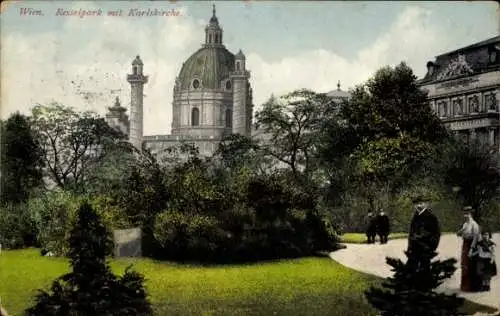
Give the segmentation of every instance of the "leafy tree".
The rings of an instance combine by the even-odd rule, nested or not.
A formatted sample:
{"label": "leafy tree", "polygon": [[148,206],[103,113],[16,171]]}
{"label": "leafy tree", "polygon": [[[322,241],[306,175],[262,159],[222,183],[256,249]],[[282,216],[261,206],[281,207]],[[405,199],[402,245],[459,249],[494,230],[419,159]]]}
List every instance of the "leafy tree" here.
{"label": "leafy tree", "polygon": [[102,194],[110,194],[110,192],[121,192],[123,185],[131,175],[132,171],[141,163],[138,158],[140,155],[129,142],[119,142],[108,146],[107,146],[105,154],[88,169],[87,174],[87,178],[83,186],[82,185],[83,192],[89,195]]}
{"label": "leafy tree", "polygon": [[480,220],[481,216],[481,209],[485,206],[497,195],[500,184],[500,174],[498,168],[498,160],[496,152],[492,151],[476,142],[467,144],[459,141],[451,144],[442,159],[441,164],[443,173],[437,173],[441,175],[445,174],[443,178],[446,185],[450,188],[456,188],[456,196],[463,204],[472,206],[475,211],[475,218]]}
{"label": "leafy tree", "polygon": [[419,88],[412,70],[404,62],[394,67],[385,67],[379,70],[366,83],[355,88],[352,92],[350,100],[343,105],[340,112],[342,118],[350,129],[351,140],[356,143],[355,149],[348,158],[355,162],[356,182],[374,182],[374,186],[389,185],[394,192],[404,187],[406,183],[416,177],[424,174],[428,161],[436,158],[436,149],[450,136],[442,123],[429,106],[426,93]]}
{"label": "leafy tree", "polygon": [[[398,316],[403,315],[407,316],[428,315],[432,316],[445,315],[459,315],[458,309],[463,305],[464,299],[459,297],[455,294],[449,295],[438,293],[434,291],[446,279],[451,277],[455,271],[456,258],[448,259],[444,261],[436,261],[426,264],[418,266],[407,263],[403,263],[400,259],[387,258],[387,264],[389,264],[394,272],[394,276],[389,278],[383,284],[383,289],[372,287],[364,293],[367,299],[373,307],[382,312],[381,316]],[[434,253],[429,258],[433,258],[438,254]],[[425,254],[417,254],[416,255],[422,256]],[[407,256],[411,256],[407,252]]]}
{"label": "leafy tree", "polygon": [[63,188],[70,186],[75,187],[84,181],[91,166],[101,159],[106,152],[106,147],[124,137],[120,132],[110,127],[104,119],[91,112],[79,113],[70,108],[57,103],[53,103],[49,105],[38,105],[32,109],[32,113],[35,130],[42,149],[43,159],[45,163],[47,174],[56,186]]}
{"label": "leafy tree", "polygon": [[269,134],[270,138],[263,146],[265,153],[269,155],[290,168],[296,178],[309,177],[311,171],[318,162],[318,133],[323,125],[324,119],[334,112],[335,109],[333,100],[324,94],[320,94],[307,90],[297,90],[278,99],[273,96],[263,105],[263,109],[256,114],[257,126],[262,128],[264,132]]}
{"label": "leafy tree", "polygon": [[358,86],[352,91],[351,98],[341,109],[341,116],[345,119],[347,124],[353,127],[361,141],[367,141],[383,138],[393,138],[405,135],[433,144],[441,142],[447,135],[446,129],[430,107],[427,98],[427,94],[418,87],[413,71],[404,62],[393,68],[385,67],[377,71],[373,77],[365,84]]}
{"label": "leafy tree", "polygon": [[43,183],[42,173],[43,161],[42,162],[41,148],[34,135],[30,120],[25,116],[18,113],[14,113],[6,121],[1,124],[1,160],[0,203],[16,203],[25,202],[28,198],[29,194],[35,189],[41,187]]}
{"label": "leafy tree", "polygon": [[58,315],[62,316],[77,315],[152,315],[151,305],[147,299],[142,276],[127,269],[123,277],[119,278],[112,274],[111,270],[105,259],[110,250],[108,246],[110,237],[106,228],[89,204],[83,203],[78,211],[78,216],[69,238],[70,249],[69,254],[72,271],[56,279],[53,283],[49,292],[41,290],[36,299],[36,303],[26,311],[26,315]]}
{"label": "leafy tree", "polygon": [[318,146],[319,162],[319,167],[318,171],[322,171],[325,175],[327,185],[325,189],[326,201],[331,205],[339,205],[342,201],[343,195],[347,193],[352,188],[354,171],[357,170],[357,162],[352,157],[353,154],[360,142],[354,128],[340,121],[338,117],[333,116],[324,120],[319,137],[320,141]]}
{"label": "leafy tree", "polygon": [[423,168],[428,160],[434,159],[436,147],[431,144],[410,136],[402,135],[404,136],[392,138],[383,138],[366,142],[361,144],[351,157],[357,162],[356,175],[360,181],[365,182],[367,181],[382,184],[389,184],[394,193],[405,186],[416,175],[422,175]]}
{"label": "leafy tree", "polygon": [[250,163],[255,162],[256,154],[260,148],[257,143],[253,140],[240,134],[231,134],[231,135],[224,137],[213,156],[216,158],[220,158],[224,167],[231,169],[235,167]]}

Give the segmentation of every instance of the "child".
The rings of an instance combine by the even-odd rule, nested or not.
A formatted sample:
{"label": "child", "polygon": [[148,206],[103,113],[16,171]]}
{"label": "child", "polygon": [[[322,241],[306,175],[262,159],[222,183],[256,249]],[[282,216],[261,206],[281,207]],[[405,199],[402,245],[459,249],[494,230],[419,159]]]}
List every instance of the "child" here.
{"label": "child", "polygon": [[489,291],[491,278],[497,274],[497,270],[494,255],[494,251],[495,243],[491,239],[491,233],[487,232],[483,232],[481,238],[476,245],[472,255],[477,256],[477,275],[481,278],[483,291]]}

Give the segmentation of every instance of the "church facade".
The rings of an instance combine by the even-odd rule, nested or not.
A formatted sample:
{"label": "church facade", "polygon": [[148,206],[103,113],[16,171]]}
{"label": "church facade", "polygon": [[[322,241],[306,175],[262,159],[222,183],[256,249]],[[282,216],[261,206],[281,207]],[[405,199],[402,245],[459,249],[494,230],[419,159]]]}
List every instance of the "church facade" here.
{"label": "church facade", "polygon": [[219,24],[214,7],[212,16],[205,30],[205,42],[200,49],[190,56],[183,64],[173,86],[172,118],[171,135],[159,135],[143,136],[143,89],[149,78],[143,74],[143,63],[138,55],[132,63],[132,73],[126,77],[131,86],[131,103],[130,120],[126,115],[118,100],[114,106],[109,108],[106,117],[109,124],[127,134],[131,143],[137,148],[144,146],[154,153],[175,145],[183,141],[196,144],[202,155],[209,155],[214,152],[223,137],[232,133],[237,133],[250,137],[252,129],[253,106],[252,89],[249,81],[250,73],[246,67],[246,58],[241,50],[236,54],[231,53],[223,44],[223,30]]}
{"label": "church facade", "polygon": [[[224,136],[232,134],[239,134],[264,141],[270,138],[262,129],[256,130],[252,124],[253,112],[253,92],[250,83],[250,72],[246,67],[246,58],[241,50],[235,54],[231,53],[223,44],[223,30],[219,24],[214,5],[211,19],[205,29],[205,44],[184,62],[174,84],[173,90],[171,134],[143,136],[143,90],[149,79],[144,73],[144,63],[138,55],[133,61],[131,74],[127,75],[127,80],[131,87],[131,100],[130,117],[127,116],[125,108],[121,106],[117,98],[113,106],[108,108],[106,119],[109,125],[121,131],[128,136],[130,142],[138,149],[145,147],[155,154],[183,142],[194,144],[198,148],[201,155],[207,156],[212,154],[217,148]],[[336,89],[325,94],[338,103],[349,97],[349,93],[341,90],[339,81]]]}
{"label": "church facade", "polygon": [[428,92],[430,106],[441,119],[443,123],[465,141],[478,140],[483,144],[491,147],[500,153],[500,127],[499,123],[500,85],[500,35],[438,56],[435,60],[427,62],[427,73],[419,82],[420,87]]}

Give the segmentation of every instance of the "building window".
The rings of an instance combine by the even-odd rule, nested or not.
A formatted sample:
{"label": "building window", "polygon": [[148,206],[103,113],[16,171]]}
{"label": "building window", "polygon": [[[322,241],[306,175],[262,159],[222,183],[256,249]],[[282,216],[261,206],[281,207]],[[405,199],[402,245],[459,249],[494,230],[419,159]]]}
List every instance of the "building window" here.
{"label": "building window", "polygon": [[139,67],[135,66],[133,68],[133,75],[137,75],[138,73],[138,68]]}
{"label": "building window", "polygon": [[217,34],[215,34],[215,42],[216,44],[219,43],[219,35]]}
{"label": "building window", "polygon": [[192,85],[194,89],[198,89],[200,85],[200,83],[198,79],[194,79]]}
{"label": "building window", "polygon": [[231,109],[226,109],[225,114],[225,124],[226,128],[231,128],[232,126],[232,113]]}
{"label": "building window", "polygon": [[484,102],[485,108],[489,111],[497,111],[496,104],[496,95],[493,93],[489,93],[491,94],[486,94],[484,97]]}
{"label": "building window", "polygon": [[495,63],[495,62],[497,58],[497,52],[493,49],[490,53],[490,63]]}
{"label": "building window", "polygon": [[212,41],[212,34],[209,34],[209,42],[211,45]]}
{"label": "building window", "polygon": [[447,117],[448,105],[446,101],[442,101],[440,102],[439,103],[439,116],[442,117]]}
{"label": "building window", "polygon": [[240,69],[240,62],[236,62],[236,70],[239,71]]}
{"label": "building window", "polygon": [[456,116],[465,114],[464,113],[463,104],[462,99],[455,99],[453,102],[453,109],[455,113]]}
{"label": "building window", "polygon": [[477,95],[473,96],[468,98],[468,108],[470,113],[479,113],[479,99]]}
{"label": "building window", "polygon": [[227,82],[226,80],[225,88],[226,86],[226,90],[231,90],[232,86],[231,82],[229,79]]}
{"label": "building window", "polygon": [[191,125],[194,126],[199,126],[199,109],[195,107],[195,108],[192,109],[191,116]]}

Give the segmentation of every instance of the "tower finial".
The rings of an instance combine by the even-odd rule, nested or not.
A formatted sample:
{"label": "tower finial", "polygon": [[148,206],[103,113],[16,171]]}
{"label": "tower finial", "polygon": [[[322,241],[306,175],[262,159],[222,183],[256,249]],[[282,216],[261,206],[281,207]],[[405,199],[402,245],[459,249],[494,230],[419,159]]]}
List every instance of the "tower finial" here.
{"label": "tower finial", "polygon": [[216,13],[215,4],[213,4],[213,10],[212,8],[213,16],[214,17],[216,17]]}
{"label": "tower finial", "polygon": [[336,90],[340,91],[341,89],[340,88],[341,84],[340,86],[340,81],[339,79],[337,86],[338,89]]}

